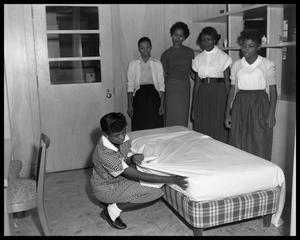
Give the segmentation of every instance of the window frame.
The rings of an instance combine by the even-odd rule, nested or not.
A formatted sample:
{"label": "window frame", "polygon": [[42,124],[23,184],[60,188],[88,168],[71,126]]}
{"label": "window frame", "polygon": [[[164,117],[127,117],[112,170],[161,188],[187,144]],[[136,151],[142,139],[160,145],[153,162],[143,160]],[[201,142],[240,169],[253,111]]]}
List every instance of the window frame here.
{"label": "window frame", "polygon": [[46,24],[46,30],[47,42],[48,40],[48,35],[51,34],[98,34],[99,40],[99,56],[85,57],[49,57],[49,54],[47,55],[49,71],[50,71],[50,63],[53,62],[60,62],[71,61],[69,62],[78,61],[85,61],[98,60],[100,64],[100,70],[99,74],[100,78],[100,81],[88,82],[81,82],[59,83],[52,83],[50,75],[50,84],[53,85],[58,85],[62,84],[66,85],[73,84],[85,84],[94,83],[92,84],[98,83],[98,84],[102,82],[102,66],[101,62],[102,58],[101,49],[101,29],[100,12],[99,5],[89,4],[45,4],[45,16],[47,16],[46,6],[47,8],[48,6],[55,7],[93,7],[97,8],[98,12],[98,29],[96,30],[86,30],[82,29],[78,30],[48,30]]}

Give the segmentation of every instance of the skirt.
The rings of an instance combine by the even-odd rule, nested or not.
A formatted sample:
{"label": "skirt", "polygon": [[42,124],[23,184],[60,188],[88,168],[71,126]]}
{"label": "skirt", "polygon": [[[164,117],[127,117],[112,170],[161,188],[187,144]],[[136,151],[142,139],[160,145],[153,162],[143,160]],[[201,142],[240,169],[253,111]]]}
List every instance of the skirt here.
{"label": "skirt", "polygon": [[136,92],[133,99],[133,110],[132,127],[132,131],[142,130],[147,129],[158,128],[163,127],[163,116],[159,115],[159,110],[161,102],[159,93],[151,83],[146,85],[141,85],[139,89]]}
{"label": "skirt", "polygon": [[194,130],[198,132],[209,136],[219,141],[226,143],[228,136],[228,130],[224,124],[224,117],[226,105],[227,97],[226,84],[221,82],[222,83],[208,83],[210,84],[202,83],[198,83],[199,85],[198,91],[195,94],[193,101],[193,112],[194,120],[193,124]]}
{"label": "skirt", "polygon": [[229,144],[236,147],[253,154],[265,159],[271,160],[272,145],[273,133],[273,128],[268,128],[267,126],[266,119],[270,110],[270,105],[267,93],[263,90],[241,90],[238,91],[232,104],[231,115],[231,127],[229,132],[228,143]]}
{"label": "skirt", "polygon": [[188,127],[188,118],[190,102],[190,82],[189,78],[187,79],[170,79],[166,78],[166,95],[165,102],[166,106],[165,123],[166,127],[177,125]]}

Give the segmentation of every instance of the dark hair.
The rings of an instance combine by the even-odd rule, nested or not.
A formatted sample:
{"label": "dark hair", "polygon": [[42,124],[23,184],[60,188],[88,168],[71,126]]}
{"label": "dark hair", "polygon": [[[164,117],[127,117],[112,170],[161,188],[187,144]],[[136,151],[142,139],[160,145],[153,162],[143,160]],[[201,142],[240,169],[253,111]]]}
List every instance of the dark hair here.
{"label": "dark hair", "polygon": [[109,134],[113,133],[120,132],[127,126],[127,124],[125,116],[121,113],[112,112],[105,115],[101,118],[100,123],[101,128],[104,133]]}
{"label": "dark hair", "polygon": [[150,46],[152,46],[151,41],[148,37],[143,37],[139,39],[138,42],[138,48],[142,42],[149,42]]}
{"label": "dark hair", "polygon": [[196,44],[199,46],[201,46],[201,37],[204,35],[208,35],[212,36],[212,37],[214,40],[214,45],[217,45],[221,37],[220,33],[219,35],[215,28],[211,27],[206,27],[204,28],[203,28],[201,32],[200,32],[198,37],[196,41]]}
{"label": "dark hair", "polygon": [[258,46],[261,46],[262,40],[261,42],[262,35],[258,30],[254,29],[246,29],[241,32],[239,37],[237,38],[237,42],[240,46],[245,40],[252,40],[257,43]]}
{"label": "dark hair", "polygon": [[190,35],[189,27],[188,29],[187,23],[186,25],[184,22],[176,22],[175,25],[174,23],[170,29],[170,35],[172,36],[176,29],[181,29],[183,30],[185,39],[188,38],[189,34]]}

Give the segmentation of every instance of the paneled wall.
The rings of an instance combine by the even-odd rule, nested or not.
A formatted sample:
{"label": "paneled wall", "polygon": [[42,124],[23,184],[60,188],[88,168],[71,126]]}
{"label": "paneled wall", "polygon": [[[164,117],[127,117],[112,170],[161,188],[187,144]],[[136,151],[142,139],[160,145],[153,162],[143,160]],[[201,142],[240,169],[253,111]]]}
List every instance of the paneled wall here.
{"label": "paneled wall", "polygon": [[[193,26],[193,21],[207,17],[211,15],[216,15],[221,10],[225,10],[225,4],[119,4],[120,20],[120,30],[124,37],[127,55],[130,60],[138,56],[137,43],[138,39],[144,35],[149,37],[152,41],[153,48],[152,49],[152,55],[157,58],[159,58],[163,51],[172,45],[171,39],[169,31],[171,26],[178,21],[185,21],[191,30]],[[195,47],[196,38],[189,37],[184,43],[188,46]],[[199,33],[190,32],[198,36]]]}
{"label": "paneled wall", "polygon": [[277,103],[275,116],[276,118],[276,124],[273,131],[272,162],[281,167],[285,174],[287,190],[287,192],[291,193],[292,187],[293,164],[294,154],[294,150],[296,127],[296,102],[291,102],[280,100],[279,99]]}
{"label": "paneled wall", "polygon": [[7,4],[4,9],[4,60],[7,83],[7,91],[9,115],[11,126],[11,135],[13,146],[13,155],[14,159],[18,159],[23,161],[23,168],[21,174],[26,175],[30,174],[33,161],[36,155],[36,147],[39,141],[40,129],[38,98],[35,69],[35,58],[33,44],[33,40],[31,16],[31,5]]}

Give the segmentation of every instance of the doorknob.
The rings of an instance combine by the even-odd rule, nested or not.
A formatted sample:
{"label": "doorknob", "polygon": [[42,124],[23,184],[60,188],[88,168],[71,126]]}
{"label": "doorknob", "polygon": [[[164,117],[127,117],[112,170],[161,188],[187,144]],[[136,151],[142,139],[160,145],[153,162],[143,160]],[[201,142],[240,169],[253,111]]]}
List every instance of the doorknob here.
{"label": "doorknob", "polygon": [[112,94],[111,94],[109,89],[107,89],[106,97],[109,98],[113,97],[112,96]]}

